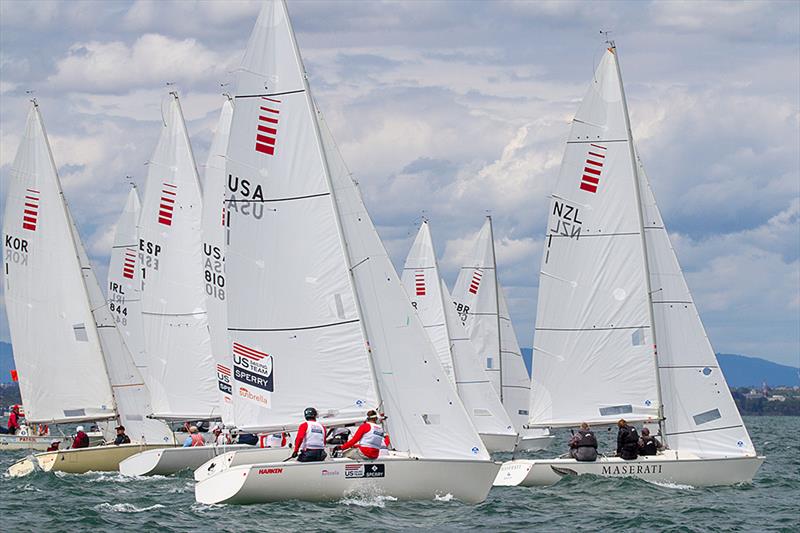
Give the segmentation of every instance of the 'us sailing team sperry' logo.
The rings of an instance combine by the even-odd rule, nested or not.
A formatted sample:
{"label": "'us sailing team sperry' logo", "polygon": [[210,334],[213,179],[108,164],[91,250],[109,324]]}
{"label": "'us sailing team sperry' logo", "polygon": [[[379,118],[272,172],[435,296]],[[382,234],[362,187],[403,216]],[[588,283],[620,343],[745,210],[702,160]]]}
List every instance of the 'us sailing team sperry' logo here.
{"label": "'us sailing team sperry' logo", "polygon": [[262,103],[258,119],[255,149],[258,152],[266,154],[271,156],[274,155],[277,136],[277,128],[280,111],[275,104],[280,104],[281,101],[273,98],[261,97]]}
{"label": "'us sailing team sperry' logo", "polygon": [[228,395],[232,395],[231,374],[231,369],[221,364],[217,364],[216,367],[217,371],[218,385],[219,390]]}
{"label": "'us sailing team sperry' logo", "polygon": [[272,356],[242,344],[234,342],[233,347],[234,378],[238,381],[269,392],[274,392],[273,369],[273,360]]}
{"label": "'us sailing team sperry' logo", "polygon": [[345,465],[345,479],[371,478],[380,478],[385,477],[385,464],[369,464],[361,463],[359,464],[349,464]]}
{"label": "'us sailing team sperry' logo", "polygon": [[580,185],[580,189],[592,193],[596,193],[598,188],[604,160],[607,148],[601,145],[591,143],[586,160]]}

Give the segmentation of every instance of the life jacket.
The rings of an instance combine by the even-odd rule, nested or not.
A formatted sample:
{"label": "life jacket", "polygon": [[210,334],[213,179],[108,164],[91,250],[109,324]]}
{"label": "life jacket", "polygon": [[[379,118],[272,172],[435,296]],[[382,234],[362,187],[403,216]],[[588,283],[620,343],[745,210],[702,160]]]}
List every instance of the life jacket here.
{"label": "life jacket", "polygon": [[656,439],[651,436],[644,437],[644,435],[641,439],[642,443],[639,450],[639,455],[657,455],[658,449],[658,445]]}
{"label": "life jacket", "polygon": [[629,426],[624,434],[623,441],[623,445],[627,448],[635,446],[638,447],[639,436],[637,430],[633,427]]}
{"label": "life jacket", "polygon": [[366,423],[370,425],[370,430],[362,436],[358,444],[359,448],[371,448],[377,450],[381,449],[384,439],[384,430],[380,425],[369,422]]}
{"label": "life jacket", "polygon": [[325,428],[320,422],[310,420],[303,423],[307,425],[307,427],[300,447],[300,451],[318,449],[324,449],[325,445]]}
{"label": "life jacket", "polygon": [[89,447],[90,442],[88,435],[84,432],[78,432],[73,442],[72,448],[82,448]]}
{"label": "life jacket", "polygon": [[595,436],[592,431],[584,430],[579,430],[578,435],[579,439],[575,445],[576,448],[584,447],[588,447],[597,448],[598,444]]}
{"label": "life jacket", "polygon": [[19,422],[19,415],[15,412],[12,411],[9,416],[8,423],[8,430],[12,433],[20,427]]}
{"label": "life jacket", "polygon": [[205,442],[202,436],[198,433],[194,433],[190,435],[191,437],[191,447],[204,446]]}
{"label": "life jacket", "polygon": [[277,448],[285,446],[286,440],[285,433],[273,433],[275,434],[261,435],[260,438],[260,447],[265,448]]}

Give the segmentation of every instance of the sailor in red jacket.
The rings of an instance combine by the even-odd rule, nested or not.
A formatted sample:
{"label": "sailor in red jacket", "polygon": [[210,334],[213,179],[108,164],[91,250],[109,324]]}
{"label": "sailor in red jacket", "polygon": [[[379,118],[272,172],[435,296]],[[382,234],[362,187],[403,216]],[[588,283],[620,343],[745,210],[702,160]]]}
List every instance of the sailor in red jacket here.
{"label": "sailor in red jacket", "polygon": [[8,421],[8,433],[14,435],[20,428],[20,414],[18,405],[14,405],[9,416]]}
{"label": "sailor in red jacket", "polygon": [[359,460],[373,460],[378,458],[380,450],[384,443],[385,434],[383,428],[378,422],[378,414],[374,409],[367,412],[367,419],[357,430],[353,437],[341,447],[341,451],[349,450],[342,455],[346,457]]}
{"label": "sailor in red jacket", "polygon": [[318,414],[316,409],[312,407],[307,407],[304,412],[305,421],[298,428],[292,458],[296,457],[299,462],[305,462],[324,461],[327,455],[324,449],[326,431],[323,425],[316,421]]}

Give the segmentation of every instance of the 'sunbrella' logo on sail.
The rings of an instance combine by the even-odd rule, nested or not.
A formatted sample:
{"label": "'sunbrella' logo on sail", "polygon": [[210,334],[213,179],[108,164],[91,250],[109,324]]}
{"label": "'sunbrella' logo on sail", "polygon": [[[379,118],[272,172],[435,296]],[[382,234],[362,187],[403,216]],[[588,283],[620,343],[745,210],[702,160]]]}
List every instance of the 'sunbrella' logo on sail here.
{"label": "'sunbrella' logo on sail", "polygon": [[134,277],[135,268],[137,253],[135,248],[126,248],[125,253],[123,264],[123,277],[127,279],[133,279]]}
{"label": "'sunbrella' logo on sail", "polygon": [[238,381],[261,389],[270,392],[274,392],[273,369],[273,359],[270,355],[240,343],[234,342],[233,347],[234,379]]}
{"label": "'sunbrella' logo on sail", "polygon": [[38,214],[40,199],[40,191],[33,189],[27,189],[25,196],[22,227],[26,230],[36,231],[38,220]]}
{"label": "'sunbrella' logo on sail", "polygon": [[587,157],[580,185],[580,189],[592,193],[596,193],[598,187],[607,148],[601,145],[591,143]]}
{"label": "'sunbrella' logo on sail", "polygon": [[159,223],[167,226],[171,226],[177,192],[176,194],[177,185],[164,182],[162,189],[159,208],[158,219]]}
{"label": "'sunbrella' logo on sail", "polygon": [[471,294],[477,294],[480,283],[482,278],[483,272],[482,270],[476,269],[473,273],[472,280],[471,278],[469,289],[468,289]]}
{"label": "'sunbrella' logo on sail", "polygon": [[260,111],[258,121],[255,150],[268,155],[274,155],[277,135],[277,128],[280,111],[275,104],[280,104],[281,100],[265,97],[261,97],[264,105],[260,106]]}
{"label": "'sunbrella' logo on sail", "polygon": [[426,296],[425,276],[424,271],[415,271],[415,287],[417,296]]}

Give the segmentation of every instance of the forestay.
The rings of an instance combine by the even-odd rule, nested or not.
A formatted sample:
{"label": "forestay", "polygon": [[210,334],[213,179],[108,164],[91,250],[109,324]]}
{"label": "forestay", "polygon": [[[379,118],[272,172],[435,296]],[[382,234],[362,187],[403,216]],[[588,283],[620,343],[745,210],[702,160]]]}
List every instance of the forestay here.
{"label": "forestay", "polygon": [[124,209],[117,222],[114,239],[109,262],[107,296],[109,308],[114,318],[137,368],[146,380],[146,353],[144,347],[144,338],[141,309],[141,269],[139,264],[138,239],[138,231],[137,227],[141,207],[137,191],[134,186],[128,195]]}
{"label": "forestay", "polygon": [[164,124],[156,149],[149,163],[146,187],[139,224],[139,257],[143,271],[142,311],[153,407],[156,417],[190,419],[220,416],[214,362],[211,352],[206,309],[201,234],[201,194],[198,176],[177,95],[172,93],[164,111]]}
{"label": "forestay", "polygon": [[658,395],[641,230],[637,206],[636,188],[615,55],[609,51],[604,55],[573,122],[551,204],[541,266],[536,326],[531,404],[531,424],[542,426],[567,426],[582,422],[612,424],[622,417],[630,421],[658,418]]}
{"label": "forestay", "polygon": [[217,128],[212,141],[204,173],[202,214],[204,281],[212,352],[216,363],[216,377],[221,415],[223,423],[230,426],[234,426],[232,391],[233,382],[231,354],[229,348],[227,326],[227,291],[225,269],[225,248],[226,226],[228,218],[225,206],[226,159],[233,109],[231,99],[227,98],[223,104]]}
{"label": "forestay", "polygon": [[485,369],[518,433],[528,421],[530,380],[513,327],[502,287],[497,277],[491,218],[487,217],[474,245],[470,262],[461,268],[453,292],[453,304],[484,364]]}
{"label": "forestay", "polygon": [[10,172],[10,182],[4,217],[5,300],[23,402],[29,423],[78,421],[114,417],[115,408],[96,328],[90,309],[60,183],[37,105],[34,103],[28,115],[25,132]]}
{"label": "forestay", "polygon": [[755,450],[728,387],[695,306],[659,211],[643,166],[637,161],[643,212],[656,332],[661,389],[664,407],[666,440],[671,448],[695,453],[702,457],[725,457],[755,454]]}
{"label": "forestay", "polygon": [[261,430],[296,427],[301,421],[304,406],[315,405],[326,424],[361,420],[368,409],[378,407],[377,393],[371,376],[370,364],[332,199],[303,73],[283,3],[270,1],[264,5],[249,41],[241,69],[237,72],[234,110],[227,156],[227,208],[229,228],[226,258],[228,327],[234,379],[234,417],[239,428]]}
{"label": "forestay", "polygon": [[460,320],[446,286],[439,276],[439,272],[428,221],[423,221],[407,258],[403,272],[402,281],[408,295],[438,355],[445,371],[456,386],[458,394],[468,414],[479,434],[506,435],[516,435],[515,430],[492,385],[479,357]]}

